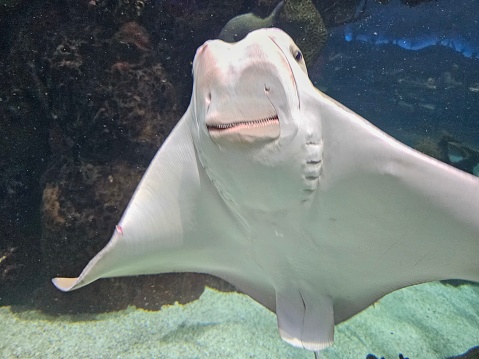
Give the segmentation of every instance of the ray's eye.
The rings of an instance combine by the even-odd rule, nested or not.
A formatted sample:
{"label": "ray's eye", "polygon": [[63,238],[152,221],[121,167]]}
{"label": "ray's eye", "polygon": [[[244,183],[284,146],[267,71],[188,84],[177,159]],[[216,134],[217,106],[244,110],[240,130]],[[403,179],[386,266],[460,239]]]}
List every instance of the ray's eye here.
{"label": "ray's eye", "polygon": [[296,61],[298,62],[302,60],[303,58],[303,56],[300,50],[295,50],[293,54]]}

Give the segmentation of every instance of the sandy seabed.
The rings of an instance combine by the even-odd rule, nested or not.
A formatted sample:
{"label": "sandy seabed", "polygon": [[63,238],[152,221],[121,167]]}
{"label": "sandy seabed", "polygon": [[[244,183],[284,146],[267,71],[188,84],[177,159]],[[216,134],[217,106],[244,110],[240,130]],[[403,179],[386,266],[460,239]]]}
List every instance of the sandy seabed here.
{"label": "sandy seabed", "polygon": [[[151,312],[131,307],[123,311],[92,316],[64,316],[52,318],[35,311],[13,312],[10,307],[0,307],[0,358],[149,358],[172,359],[234,358],[242,359],[313,358],[313,353],[292,347],[281,340],[277,328],[275,315],[245,295],[234,293],[222,293],[207,288],[199,300],[189,304],[165,306],[161,311]],[[436,359],[460,354],[479,344],[479,286],[465,285],[458,287],[446,286],[439,283],[430,283],[403,289],[389,295],[356,316],[336,327],[334,346],[322,352],[321,358],[332,359],[363,359],[370,353],[388,359],[397,359],[400,353],[411,359]]]}

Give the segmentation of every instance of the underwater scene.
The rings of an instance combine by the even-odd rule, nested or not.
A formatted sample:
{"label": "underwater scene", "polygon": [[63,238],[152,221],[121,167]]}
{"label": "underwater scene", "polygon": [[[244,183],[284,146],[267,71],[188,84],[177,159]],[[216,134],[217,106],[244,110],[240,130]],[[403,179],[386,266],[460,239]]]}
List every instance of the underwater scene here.
{"label": "underwater scene", "polygon": [[0,358],[159,358],[163,359],[250,358],[402,359],[479,359],[479,0],[0,0]]}

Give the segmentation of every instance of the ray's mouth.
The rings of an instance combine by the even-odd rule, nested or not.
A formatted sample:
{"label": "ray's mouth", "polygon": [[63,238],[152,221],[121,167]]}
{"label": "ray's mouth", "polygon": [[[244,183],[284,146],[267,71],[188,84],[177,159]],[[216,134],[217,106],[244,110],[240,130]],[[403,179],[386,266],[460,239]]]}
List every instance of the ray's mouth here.
{"label": "ray's mouth", "polygon": [[224,124],[213,124],[207,125],[208,132],[219,132],[231,130],[238,130],[242,128],[244,129],[248,128],[261,127],[277,124],[279,127],[279,119],[277,115],[269,117],[251,121],[241,121]]}
{"label": "ray's mouth", "polygon": [[212,123],[206,124],[207,129],[210,136],[213,141],[219,144],[224,144],[231,143],[242,144],[263,143],[272,141],[276,139],[280,136],[280,123],[278,114],[273,115],[255,120],[240,121],[225,123]]}

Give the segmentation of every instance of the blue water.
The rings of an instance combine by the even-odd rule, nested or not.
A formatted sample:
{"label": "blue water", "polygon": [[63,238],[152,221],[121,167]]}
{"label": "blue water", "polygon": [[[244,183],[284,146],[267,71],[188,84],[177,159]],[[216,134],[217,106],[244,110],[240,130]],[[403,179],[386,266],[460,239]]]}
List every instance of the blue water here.
{"label": "blue water", "polygon": [[308,70],[316,86],[398,139],[410,145],[414,145],[425,137],[437,139],[446,131],[461,141],[478,148],[479,141],[479,0],[461,0],[452,2],[441,0],[428,2],[412,7],[401,4],[399,0],[391,0],[386,6],[374,1],[368,1],[366,9],[360,20],[329,30],[330,34],[320,59]]}
{"label": "blue water", "polygon": [[362,20],[347,25],[343,28],[345,41],[359,41],[377,45],[392,44],[408,50],[419,50],[432,46],[442,46],[450,48],[466,57],[479,59],[479,1],[474,0],[442,1],[425,2],[414,7],[405,6],[397,0],[393,0],[385,6],[375,1],[370,1]]}

